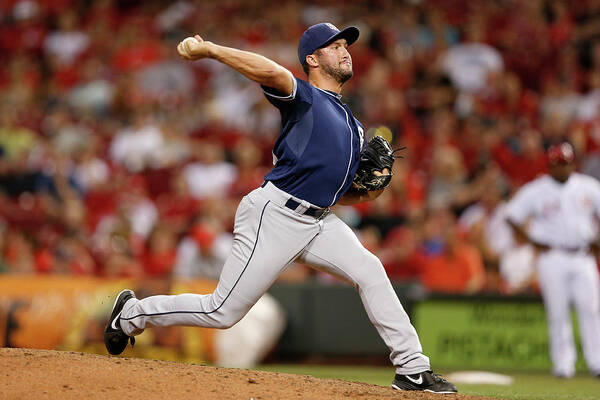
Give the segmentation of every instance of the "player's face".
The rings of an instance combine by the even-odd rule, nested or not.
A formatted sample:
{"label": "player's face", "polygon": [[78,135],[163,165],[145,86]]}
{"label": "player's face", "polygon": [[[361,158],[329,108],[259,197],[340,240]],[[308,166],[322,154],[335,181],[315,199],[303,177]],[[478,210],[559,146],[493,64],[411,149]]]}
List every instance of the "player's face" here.
{"label": "player's face", "polygon": [[571,162],[572,163],[563,163],[551,164],[549,168],[550,175],[556,180],[560,182],[566,182],[571,174],[575,169],[575,164]]}
{"label": "player's face", "polygon": [[352,62],[347,43],[345,39],[338,39],[315,53],[319,61],[319,65],[323,71],[334,78],[339,82],[343,84],[353,76]]}

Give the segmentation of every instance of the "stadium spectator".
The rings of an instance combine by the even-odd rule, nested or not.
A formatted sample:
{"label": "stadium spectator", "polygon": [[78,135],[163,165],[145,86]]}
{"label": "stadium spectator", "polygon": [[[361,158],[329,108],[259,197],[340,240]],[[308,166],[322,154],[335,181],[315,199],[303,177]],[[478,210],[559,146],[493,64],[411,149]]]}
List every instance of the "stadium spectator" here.
{"label": "stadium spectator", "polygon": [[465,30],[466,34],[464,42],[458,43],[448,49],[439,59],[440,67],[450,78],[453,84],[458,90],[460,94],[455,107],[461,115],[466,115],[471,112],[473,105],[473,95],[482,93],[488,90],[494,74],[500,73],[505,68],[501,53],[495,48],[485,43],[485,21],[478,15],[474,14],[468,22]]}
{"label": "stadium spectator", "polygon": [[462,207],[472,200],[471,198],[467,180],[466,169],[462,155],[456,148],[449,146],[439,146],[434,151],[431,167],[431,174],[427,197],[427,206],[431,209],[454,208],[458,209]]}
{"label": "stadium spectator", "polygon": [[486,288],[491,291],[498,290],[505,293],[514,293],[531,290],[533,282],[533,249],[529,245],[520,243],[514,238],[511,227],[506,223],[506,203],[505,199],[508,186],[498,167],[491,165],[480,177],[484,189],[479,201],[470,206],[462,213],[458,222],[458,227],[461,235],[465,235],[467,241],[477,249],[481,255],[486,269]]}
{"label": "stadium spectator", "polygon": [[177,254],[174,274],[184,278],[201,277],[217,280],[226,258],[229,252],[233,242],[233,235],[225,230],[222,221],[218,220],[219,219],[203,217],[193,225],[188,233],[180,242],[177,249]]}
{"label": "stadium spectator", "polygon": [[417,231],[409,227],[398,227],[389,233],[381,251],[378,254],[384,265],[387,273],[391,280],[398,281],[421,281],[424,271],[427,266],[427,261],[424,254],[419,251],[419,236]]}
{"label": "stadium spectator", "polygon": [[36,268],[32,246],[23,233],[15,229],[11,229],[7,232],[4,232],[5,240],[4,252],[3,257],[6,263],[9,273],[14,274],[30,274],[35,272]]}
{"label": "stadium spectator", "polygon": [[159,278],[168,278],[175,266],[176,258],[176,238],[171,228],[163,224],[158,224],[147,239],[145,248],[141,251],[140,262],[144,269],[145,274],[150,277]]}
{"label": "stadium spectator", "polygon": [[204,141],[193,142],[194,151],[197,156],[197,161],[191,163],[185,166],[183,172],[191,194],[198,199],[203,199],[209,197],[216,197],[224,195],[228,192],[230,187],[235,181],[237,177],[237,172],[235,166],[225,160],[225,155],[224,150],[219,143]]}
{"label": "stadium spectator", "polygon": [[246,138],[242,138],[236,143],[231,152],[231,156],[237,172],[237,176],[230,187],[229,192],[230,196],[240,197],[262,184],[264,176],[268,171],[266,167],[262,165],[262,161],[263,157],[261,148],[256,143],[251,140]]}
{"label": "stadium spectator", "polygon": [[[183,235],[198,218],[216,218],[229,231],[237,198],[259,184],[273,162],[268,150],[278,131],[279,115],[264,99],[259,89],[238,76],[212,70],[219,65],[180,63],[172,50],[175,42],[200,24],[211,40],[227,43],[243,39],[244,46],[282,61],[290,70],[299,75],[293,41],[310,24],[329,18],[342,25],[358,22],[363,33],[352,54],[356,75],[343,95],[370,133],[387,131],[395,146],[407,145],[406,159],[395,164],[391,189],[376,203],[337,210],[353,220],[351,225],[373,238],[371,226],[377,227],[381,254],[390,254],[388,272],[399,277],[416,276],[419,268],[405,263],[415,257],[410,248],[422,249],[425,241],[415,224],[429,214],[449,207],[483,259],[487,269],[486,290],[503,291],[515,284],[501,266],[520,264],[486,239],[484,225],[492,226],[500,207],[493,209],[484,181],[492,161],[506,177],[508,194],[546,171],[545,147],[568,136],[580,156],[582,172],[600,178],[600,38],[598,2],[535,1],[523,2],[481,2],[460,8],[441,1],[384,2],[374,8],[370,2],[350,2],[342,12],[331,2],[310,1],[302,7],[290,0],[283,0],[257,13],[255,2],[225,6],[218,2],[174,3],[65,0],[55,1],[20,0],[0,4],[0,213],[6,224],[2,234],[6,271],[54,271],[63,273],[143,276],[145,268],[141,259],[159,219],[172,228],[175,235]],[[85,267],[69,264],[78,253],[84,261]],[[407,240],[406,254],[402,254],[400,237]],[[502,281],[496,281],[499,265]]]}
{"label": "stadium spectator", "polygon": [[440,209],[430,214],[424,223],[424,246],[422,250],[425,257],[426,266],[423,270],[422,281],[425,287],[432,291],[448,293],[474,293],[480,291],[485,285],[486,276],[482,258],[476,248],[468,244],[458,233],[454,222],[454,216],[447,209]]}
{"label": "stadium spectator", "polygon": [[111,159],[115,164],[123,166],[129,171],[134,173],[156,165],[161,160],[164,143],[164,139],[159,124],[145,112],[140,112],[133,116],[135,122],[130,126],[126,126],[116,133],[110,145],[110,153]]}
{"label": "stadium spectator", "polygon": [[109,112],[116,94],[116,89],[114,84],[110,79],[111,72],[98,56],[91,56],[84,61],[81,67],[81,79],[67,94],[69,104],[78,114],[92,114],[101,117],[106,116]]}
{"label": "stadium spectator", "polygon": [[86,51],[90,43],[89,35],[84,30],[79,30],[80,26],[77,13],[73,10],[63,10],[58,18],[58,29],[50,32],[46,38],[44,45],[44,49],[47,56],[51,59],[55,59],[57,64],[63,66],[67,67],[76,62],[81,55]]}
{"label": "stadium spectator", "polygon": [[527,129],[520,132],[514,132],[515,127],[506,121],[501,121],[496,130],[500,131],[499,135],[507,138],[507,140],[497,142],[492,149],[493,158],[507,175],[513,187],[518,187],[545,172],[547,167],[547,162],[543,147],[542,138],[539,132],[533,129]]}

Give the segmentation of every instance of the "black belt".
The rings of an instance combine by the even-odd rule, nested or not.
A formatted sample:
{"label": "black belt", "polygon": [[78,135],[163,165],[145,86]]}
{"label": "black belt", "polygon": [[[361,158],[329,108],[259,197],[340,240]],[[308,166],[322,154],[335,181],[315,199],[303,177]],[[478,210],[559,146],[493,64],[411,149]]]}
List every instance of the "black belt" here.
{"label": "black belt", "polygon": [[587,246],[576,247],[560,246],[555,246],[552,248],[566,252],[573,253],[589,252],[589,247]]}
{"label": "black belt", "polygon": [[[331,210],[328,208],[321,208],[309,207],[303,213],[299,212],[302,214],[314,217],[318,219],[322,218],[326,214]],[[290,198],[285,204],[286,207],[290,209],[295,211],[302,204]]]}

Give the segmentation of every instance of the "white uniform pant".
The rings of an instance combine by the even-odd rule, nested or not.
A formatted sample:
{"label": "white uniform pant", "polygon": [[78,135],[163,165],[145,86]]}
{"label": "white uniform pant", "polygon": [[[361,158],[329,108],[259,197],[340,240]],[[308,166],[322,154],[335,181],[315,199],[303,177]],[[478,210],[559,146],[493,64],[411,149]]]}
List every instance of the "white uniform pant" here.
{"label": "white uniform pant", "polygon": [[538,261],[538,273],[540,286],[546,310],[548,322],[551,358],[553,365],[553,373],[562,376],[571,376],[575,374],[576,351],[571,320],[570,306],[574,306],[577,313],[584,356],[589,370],[594,374],[600,374],[600,287],[599,278],[596,262],[593,256],[585,253],[576,253],[557,250],[552,250],[540,255]]}
{"label": "white uniform pant", "polygon": [[351,229],[332,213],[320,220],[296,212],[283,206],[291,196],[269,183],[264,187],[256,189],[242,199],[236,212],[232,252],[225,263],[215,293],[205,295],[187,294],[172,296],[153,296],[140,300],[129,300],[124,306],[120,321],[122,328],[127,335],[139,335],[147,326],[165,326],[180,325],[219,328],[228,328],[240,320],[252,306],[270,287],[282,271],[298,258],[320,269],[342,277],[353,283],[358,291],[371,322],[391,351],[390,358],[398,373],[411,374],[430,369],[428,357],[422,354],[422,348],[415,330],[395,293],[379,259],[363,247]]}

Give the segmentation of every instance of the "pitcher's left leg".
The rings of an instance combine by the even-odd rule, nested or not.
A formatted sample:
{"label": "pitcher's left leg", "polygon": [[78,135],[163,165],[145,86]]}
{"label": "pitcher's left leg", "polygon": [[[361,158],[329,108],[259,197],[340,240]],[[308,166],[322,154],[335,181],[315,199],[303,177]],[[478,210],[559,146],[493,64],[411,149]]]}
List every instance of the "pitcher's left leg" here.
{"label": "pitcher's left leg", "polygon": [[352,230],[334,214],[330,214],[322,221],[322,230],[305,249],[301,256],[303,260],[319,269],[321,269],[350,281],[358,290],[362,301],[370,320],[384,341],[391,351],[390,358],[398,374],[413,374],[425,371],[430,369],[429,359],[422,352],[422,348],[417,334],[399,300],[379,259],[364,248]]}

